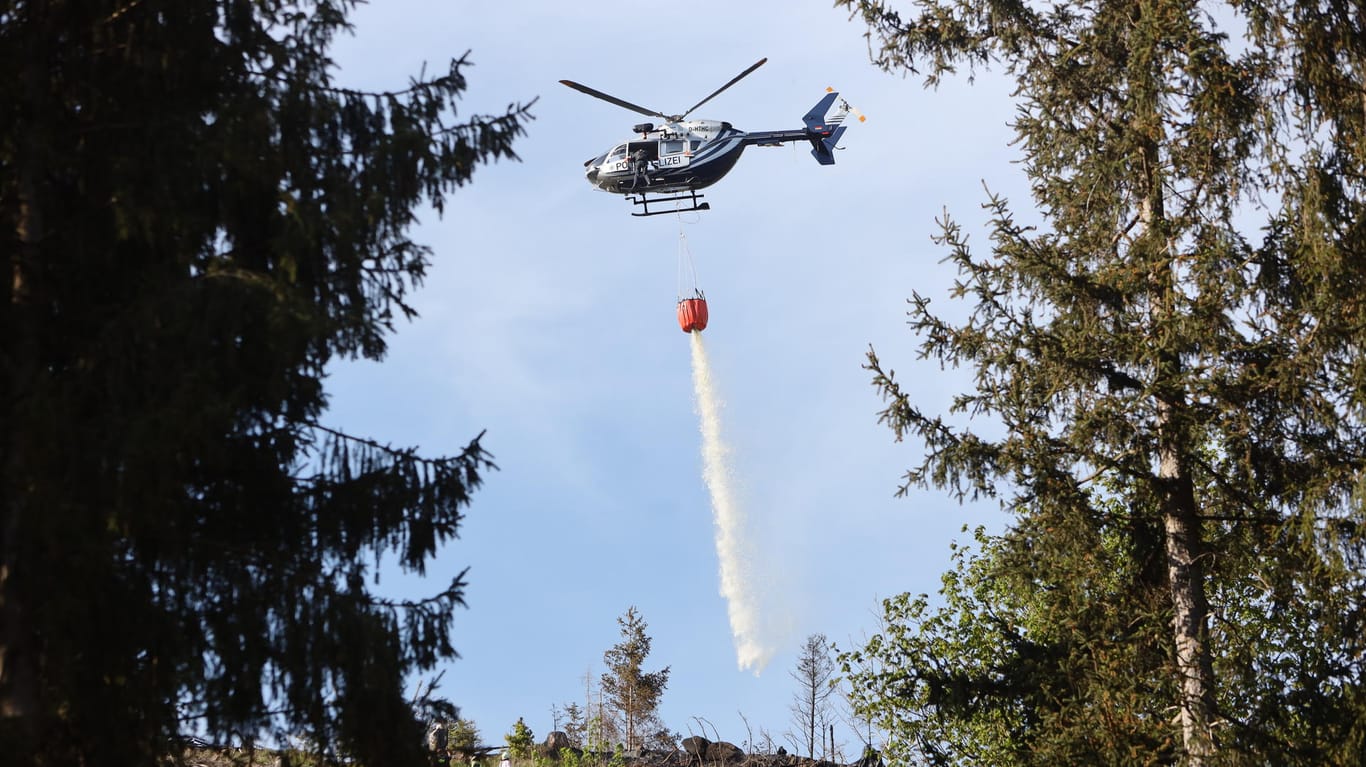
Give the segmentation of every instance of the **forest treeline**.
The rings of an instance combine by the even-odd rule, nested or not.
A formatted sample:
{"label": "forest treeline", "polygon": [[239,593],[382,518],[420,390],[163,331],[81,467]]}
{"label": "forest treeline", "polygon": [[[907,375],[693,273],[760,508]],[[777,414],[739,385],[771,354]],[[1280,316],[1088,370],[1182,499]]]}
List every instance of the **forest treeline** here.
{"label": "forest treeline", "polygon": [[[1024,3],[1007,0],[837,0],[832,22],[865,26],[873,65],[929,85],[992,76],[1012,82],[1014,145],[1030,199],[983,194],[988,238],[979,246],[953,210],[940,216],[939,251],[959,273],[946,304],[909,291],[916,358],[967,374],[948,410],[934,412],[875,349],[866,361],[891,437],[919,448],[902,490],[1001,505],[1011,522],[958,543],[940,592],[887,598],[875,633],[842,651],[789,724],[803,751],[819,749],[811,709],[838,676],[864,739],[905,765],[1357,765],[1366,761],[1366,527],[1362,507],[1366,427],[1366,12],[1351,0],[1113,0]],[[481,166],[513,154],[531,112],[518,102],[499,115],[457,115],[467,59],[388,91],[362,92],[334,83],[329,45],[348,28],[349,0],[9,0],[0,4],[0,210],[5,268],[0,305],[0,752],[23,766],[155,764],[191,735],[232,743],[304,742],[310,755],[371,766],[428,764],[424,726],[457,718],[453,702],[409,694],[413,680],[456,657],[449,627],[467,586],[463,574],[420,601],[388,602],[369,588],[380,551],[417,574],[455,533],[492,460],[475,434],[456,456],[428,456],[337,429],[327,421],[326,367],[335,358],[380,358],[433,254],[409,237],[419,204],[442,208]],[[670,670],[643,670],[650,643],[633,609],[598,687],[618,715],[564,706],[564,732],[624,744],[678,739],[654,714]],[[914,155],[888,162],[913,182]],[[922,147],[950,156],[976,147]]]}
{"label": "forest treeline", "polygon": [[[877,754],[867,733],[868,721],[860,722],[852,710],[850,695],[837,672],[836,649],[823,634],[812,634],[802,643],[795,666],[788,674],[795,683],[790,704],[790,718],[777,737],[764,725],[755,730],[744,715],[745,733],[721,733],[704,716],[694,715],[685,725],[686,732],[665,725],[659,710],[669,679],[670,667],[648,671],[644,668],[653,642],[642,614],[633,605],[617,619],[621,640],[603,653],[604,672],[595,678],[587,673],[583,700],[550,705],[553,729],[540,740],[521,716],[500,739],[482,733],[470,717],[434,721],[428,729],[427,744],[443,765],[490,767],[489,762],[507,759],[512,767],[541,767],[552,762],[599,767],[672,761],[722,763],[757,757],[804,757],[809,761],[841,764],[867,758],[870,767],[875,767]],[[844,737],[851,732],[862,742],[852,749]]]}

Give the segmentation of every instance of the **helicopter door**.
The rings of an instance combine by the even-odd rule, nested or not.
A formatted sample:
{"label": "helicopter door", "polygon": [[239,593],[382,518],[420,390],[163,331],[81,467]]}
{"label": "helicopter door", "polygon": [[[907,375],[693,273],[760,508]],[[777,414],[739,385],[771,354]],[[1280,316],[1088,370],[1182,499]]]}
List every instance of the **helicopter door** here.
{"label": "helicopter door", "polygon": [[659,142],[655,141],[635,141],[628,144],[628,159],[635,162],[643,162],[648,167],[652,167],[659,158]]}
{"label": "helicopter door", "polygon": [[659,141],[659,167],[664,168],[675,168],[687,166],[691,159],[691,153],[688,149],[687,142],[681,139],[669,139]]}

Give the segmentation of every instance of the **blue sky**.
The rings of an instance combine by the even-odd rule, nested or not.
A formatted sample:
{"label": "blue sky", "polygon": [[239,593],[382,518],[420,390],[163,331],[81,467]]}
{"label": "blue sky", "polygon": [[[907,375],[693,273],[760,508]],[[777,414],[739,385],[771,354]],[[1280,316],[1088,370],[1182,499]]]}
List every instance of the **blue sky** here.
{"label": "blue sky", "polygon": [[[935,593],[962,525],[1000,524],[995,507],[962,507],[935,491],[893,498],[900,476],[919,454],[875,422],[881,405],[861,364],[871,343],[926,409],[942,411],[967,376],[915,358],[915,339],[905,327],[906,300],[915,289],[950,315],[964,311],[947,297],[954,275],[930,237],[946,207],[984,247],[983,182],[1025,208],[1027,189],[1010,142],[1008,87],[997,77],[949,81],[936,92],[871,66],[863,26],[824,0],[701,0],[676,4],[383,0],[356,11],[356,34],[334,47],[341,84],[367,89],[400,88],[427,63],[429,71],[470,50],[465,112],[500,113],[509,103],[539,98],[516,162],[487,166],[451,197],[444,218],[427,211],[414,236],[435,250],[430,276],[414,301],[422,317],[398,329],[385,362],[340,363],[330,374],[331,424],[393,444],[419,446],[427,454],[453,454],[481,430],[500,467],[477,494],[460,539],[445,548],[424,582],[386,571],[383,587],[400,594],[428,594],[469,565],[468,610],[459,614],[453,639],[463,657],[446,668],[441,688],[493,744],[522,716],[540,740],[552,727],[551,706],[584,699],[584,674],[601,675],[603,652],[619,639],[616,618],[634,604],[646,619],[654,644],[648,668],[672,667],[660,714],[675,731],[701,732],[703,719],[736,744],[764,729],[782,743],[796,684],[789,675],[804,637],[818,631],[845,647],[876,629],[879,599],[904,591]],[[662,112],[684,110],[762,56],[767,64],[692,115],[755,130],[792,128],[831,85],[869,117],[850,126],[834,166],[819,167],[803,147],[750,148],[730,176],[706,192],[712,211],[635,219],[624,199],[595,190],[583,179],[582,162],[626,138],[640,117],[559,85],[568,78]],[[746,516],[761,615],[779,645],[762,674],[739,670],[722,595],[690,376],[688,340],[674,321],[680,225],[712,311],[705,338],[724,405],[722,419],[738,495]],[[841,726],[838,737],[856,751],[854,735]]]}

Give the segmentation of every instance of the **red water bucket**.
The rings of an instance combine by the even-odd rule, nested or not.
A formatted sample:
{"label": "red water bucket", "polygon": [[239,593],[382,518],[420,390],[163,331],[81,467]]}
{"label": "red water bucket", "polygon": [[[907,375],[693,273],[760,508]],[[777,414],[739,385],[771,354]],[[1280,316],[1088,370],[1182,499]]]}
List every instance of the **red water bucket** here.
{"label": "red water bucket", "polygon": [[707,327],[708,319],[708,312],[707,301],[703,298],[695,298],[681,299],[678,303],[677,312],[680,327],[684,333],[699,332]]}

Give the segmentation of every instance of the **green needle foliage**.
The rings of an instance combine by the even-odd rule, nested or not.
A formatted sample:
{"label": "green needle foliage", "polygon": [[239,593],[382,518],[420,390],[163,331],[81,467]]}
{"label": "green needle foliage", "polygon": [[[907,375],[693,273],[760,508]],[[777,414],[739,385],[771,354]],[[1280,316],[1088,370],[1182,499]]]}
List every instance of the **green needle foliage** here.
{"label": "green needle foliage", "polygon": [[670,667],[651,672],[644,671],[643,666],[651,650],[652,640],[646,632],[648,625],[635,607],[631,607],[617,619],[622,640],[604,653],[604,663],[607,669],[600,679],[602,693],[628,749],[639,748],[664,728],[658,719],[657,711],[668,682]]}
{"label": "green needle foliage", "polygon": [[1034,3],[920,0],[903,10],[876,0],[842,0],[868,26],[875,62],[886,70],[923,75],[929,86],[959,72],[996,66],[1015,83],[1015,127],[1034,201],[1024,224],[1005,199],[989,194],[990,254],[976,253],[959,225],[946,215],[939,240],[960,273],[952,296],[969,304],[964,319],[947,319],[916,294],[909,312],[922,357],[973,372],[973,384],[946,414],[927,413],[874,352],[867,363],[887,403],[882,422],[924,446],[924,459],[907,473],[905,488],[941,488],[960,500],[996,497],[1015,518],[1010,528],[959,559],[937,602],[905,596],[886,602],[884,631],[845,658],[863,711],[892,732],[891,759],[936,764],[1360,764],[1366,752],[1366,586],[1361,492],[1366,439],[1366,19],[1357,3],[1124,1]]}
{"label": "green needle foliage", "polygon": [[519,718],[512,728],[504,737],[507,747],[507,754],[514,759],[522,759],[532,756],[535,743],[533,731],[525,723],[523,719]]}
{"label": "green needle foliage", "polygon": [[380,359],[395,318],[413,316],[406,297],[424,276],[431,253],[406,236],[419,203],[441,206],[479,165],[506,156],[530,115],[519,105],[498,116],[455,119],[466,61],[393,92],[363,93],[334,85],[327,47],[347,26],[350,0],[45,0],[0,2],[0,246],[5,268],[0,305],[0,751],[8,765],[144,765],[176,750],[170,738],[183,733],[242,743],[300,737],[324,755],[343,754],[369,766],[425,763],[418,715],[403,694],[405,678],[456,655],[448,634],[465,585],[463,574],[420,602],[385,602],[369,590],[382,555],[419,575],[441,544],[455,536],[471,493],[492,464],[477,437],[458,455],[434,458],[343,433],[324,424],[326,365],[336,357]]}

